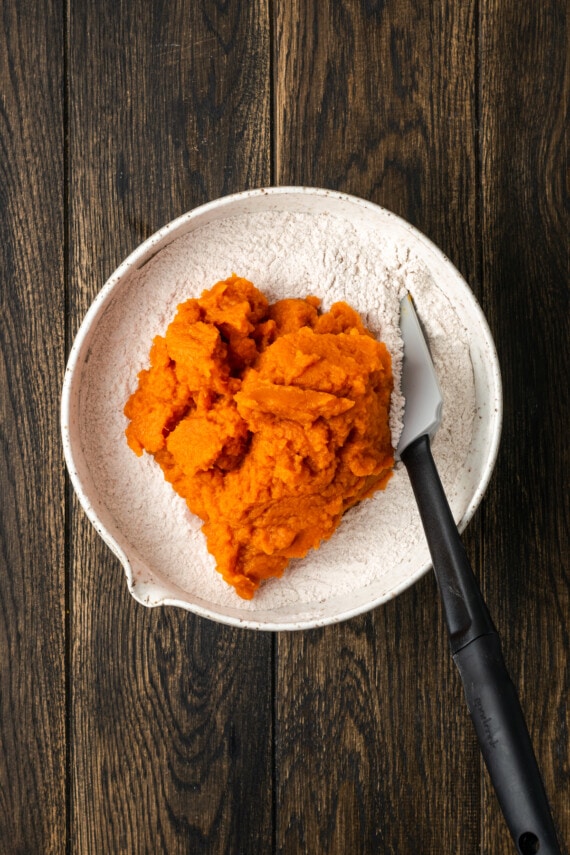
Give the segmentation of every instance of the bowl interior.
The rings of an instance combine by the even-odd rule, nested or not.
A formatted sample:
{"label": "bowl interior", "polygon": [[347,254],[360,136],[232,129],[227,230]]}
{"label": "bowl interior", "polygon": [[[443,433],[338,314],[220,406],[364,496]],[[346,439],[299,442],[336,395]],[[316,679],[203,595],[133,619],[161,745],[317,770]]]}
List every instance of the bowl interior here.
{"label": "bowl interior", "polygon": [[[249,269],[239,271],[272,296],[289,296],[293,274],[300,294],[319,292],[314,279],[308,233],[323,258],[338,248],[340,237],[350,238],[342,263],[349,272],[363,268],[368,283],[356,308],[366,314],[372,295],[382,288],[382,275],[390,275],[391,266],[410,277],[414,296],[437,367],[448,377],[447,395],[457,404],[434,442],[434,453],[456,522],[463,530],[481,500],[492,471],[500,437],[502,411],[500,374],[495,349],[485,318],[464,279],[436,247],[406,222],[372,203],[333,192],[306,188],[272,188],[227,197],[192,211],[160,230],[141,246],[112,275],[92,305],[78,333],[70,355],[62,396],[62,433],[67,464],[75,490],[92,523],[123,564],[132,596],[147,606],[172,604],[225,623],[259,629],[301,629],[342,620],[381,604],[407,588],[430,568],[429,555],[405,471],[400,468],[373,508],[351,510],[335,535],[314,554],[294,564],[281,580],[271,580],[251,602],[242,601],[220,580],[201,540],[200,525],[166,483],[151,458],[138,459],[125,447],[123,407],[146,357],[153,335],[164,331],[177,303],[233,272],[225,268],[239,244]],[[244,248],[244,240],[260,223],[273,224],[271,253],[254,241]],[[344,299],[341,274],[325,283],[327,299]],[[291,259],[299,246],[308,260],[292,272],[279,259]],[[374,284],[374,260],[385,251],[391,258]],[[289,225],[291,239],[283,238],[282,220]],[[371,246],[376,254],[362,261]],[[287,293],[279,293],[281,278]]]}

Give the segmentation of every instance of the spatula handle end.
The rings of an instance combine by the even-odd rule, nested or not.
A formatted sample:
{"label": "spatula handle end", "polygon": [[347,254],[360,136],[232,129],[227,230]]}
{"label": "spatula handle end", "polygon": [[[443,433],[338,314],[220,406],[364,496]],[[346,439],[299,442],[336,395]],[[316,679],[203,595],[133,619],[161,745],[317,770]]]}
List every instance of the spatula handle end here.
{"label": "spatula handle end", "polygon": [[516,690],[510,678],[503,657],[499,638],[495,632],[475,640],[457,652],[453,657],[461,675],[468,707],[477,733],[482,753],[508,826],[520,855],[561,855],[544,787]]}

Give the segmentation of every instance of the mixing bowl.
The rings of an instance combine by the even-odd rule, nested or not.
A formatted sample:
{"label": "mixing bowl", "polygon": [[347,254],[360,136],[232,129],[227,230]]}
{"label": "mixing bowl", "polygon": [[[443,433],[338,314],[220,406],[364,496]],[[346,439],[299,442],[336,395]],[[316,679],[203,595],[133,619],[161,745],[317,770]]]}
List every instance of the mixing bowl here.
{"label": "mixing bowl", "polygon": [[73,343],[64,380],[61,413],[64,453],[73,486],[89,519],[123,565],[131,595],[144,606],[176,606],[227,624],[266,630],[304,629],[343,620],[378,606],[408,588],[430,568],[429,555],[405,471],[397,466],[386,490],[348,512],[333,537],[303,559],[293,561],[282,578],[265,583],[252,601],[240,600],[217,573],[200,529],[201,523],[174,492],[151,457],[137,458],[125,445],[123,404],[136,386],[138,372],[146,366],[152,337],[164,332],[179,303],[235,272],[253,281],[271,299],[312,293],[322,297],[324,307],[341,298],[351,302],[372,329],[382,336],[383,295],[393,280],[412,291],[443,384],[444,420],[432,447],[456,522],[463,530],[481,501],[492,472],[500,439],[502,408],[500,372],[494,345],[485,317],[465,280],[437,247],[409,223],[369,201],[323,189],[294,187],[256,189],[213,201],[179,217],[141,244],[113,273],[92,304]]}

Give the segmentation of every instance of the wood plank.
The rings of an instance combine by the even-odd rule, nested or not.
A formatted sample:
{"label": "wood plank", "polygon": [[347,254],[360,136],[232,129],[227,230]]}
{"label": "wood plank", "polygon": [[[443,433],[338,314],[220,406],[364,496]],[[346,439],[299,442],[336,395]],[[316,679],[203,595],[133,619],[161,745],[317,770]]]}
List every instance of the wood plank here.
{"label": "wood plank", "polygon": [[2,853],[58,853],[66,831],[65,567],[64,518],[65,488],[57,407],[64,370],[64,241],[63,24],[61,4],[53,2],[4,5],[0,25],[0,483],[2,502],[0,529],[0,834]]}
{"label": "wood plank", "polygon": [[[276,713],[277,791],[278,812],[276,833],[279,851],[343,853],[474,853],[479,841],[479,758],[446,639],[433,580],[430,575],[403,596],[368,615],[312,633],[278,637]],[[417,2],[395,3],[282,3],[276,9],[276,182],[334,187],[380,203],[411,221],[438,243],[475,287],[477,282],[476,191],[475,14],[469,4]],[[477,519],[470,526],[467,543],[477,565],[481,532]]]}
{"label": "wood plank", "polygon": [[277,819],[278,851],[422,853],[473,851],[473,841],[477,839],[477,756],[465,734],[466,727],[455,673],[449,658],[446,639],[435,624],[442,621],[433,581],[429,575],[398,601],[382,606],[374,615],[279,642],[276,729],[278,814]]}
{"label": "wood plank", "polygon": [[[121,569],[95,535],[78,508],[74,508],[72,552],[73,713],[72,722],[73,852],[232,852],[265,853],[271,850],[272,774],[272,636],[223,627],[174,609],[145,610],[129,597]],[[223,194],[270,181],[269,111],[269,30],[266,3],[228,4],[182,0],[168,4],[116,3],[105,0],[93,6],[70,7],[71,177],[71,323],[75,329],[97,291],[119,261],[154,229],[194,206]]]}
{"label": "wood plank", "polygon": [[[570,471],[567,440],[569,352],[568,328],[570,264],[568,246],[570,226],[566,180],[570,152],[568,138],[570,94],[570,26],[567,3],[520,4],[512,0],[487,0],[481,20],[481,107],[483,231],[483,298],[496,341],[503,372],[505,421],[493,495],[485,513],[486,547],[484,553],[488,599],[496,604],[496,620],[503,638],[507,662],[520,689],[521,699],[562,839],[570,844],[569,705],[570,683],[568,617],[570,610],[568,491]],[[510,852],[508,839],[486,778],[483,853]]]}
{"label": "wood plank", "polygon": [[276,37],[276,181],[327,187],[355,194],[389,208],[417,226],[445,251],[475,288],[475,154],[476,123],[474,82],[475,68],[475,11],[452,1],[435,4],[405,0],[395,3],[320,2],[277,4]]}

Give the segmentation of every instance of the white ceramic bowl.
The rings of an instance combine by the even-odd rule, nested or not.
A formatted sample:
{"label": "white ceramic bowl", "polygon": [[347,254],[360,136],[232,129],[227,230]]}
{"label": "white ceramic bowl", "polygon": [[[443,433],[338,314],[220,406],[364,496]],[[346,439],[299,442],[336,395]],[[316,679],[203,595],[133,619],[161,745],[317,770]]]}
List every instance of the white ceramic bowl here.
{"label": "white ceramic bowl", "polygon": [[[447,378],[444,387],[453,417],[443,424],[434,443],[434,453],[458,527],[463,530],[482,498],[495,462],[501,432],[502,404],[500,373],[494,345],[485,319],[468,285],[436,246],[407,222],[373,203],[335,192],[305,187],[279,187],[245,192],[213,201],[174,220],[138,247],[114,272],[90,307],[73,344],[64,381],[61,412],[64,453],[74,488],[89,519],[124,567],[131,595],[145,606],[174,605],[227,624],[266,630],[304,629],[343,620],[378,606],[406,589],[430,568],[429,555],[405,471],[398,468],[385,491],[350,511],[333,537],[317,551],[292,564],[281,580],[269,580],[252,601],[243,601],[222,581],[205,549],[199,521],[190,514],[150,457],[137,458],[125,445],[122,407],[136,384],[136,372],[144,367],[153,335],[164,332],[177,304],[232,273],[234,258],[240,261],[239,274],[249,278],[271,298],[317,293],[326,304],[348,296],[374,328],[374,305],[388,275],[409,281],[437,366]],[[330,275],[331,261],[338,260],[338,274]],[[354,282],[354,278],[362,277],[362,288],[354,290]]]}

